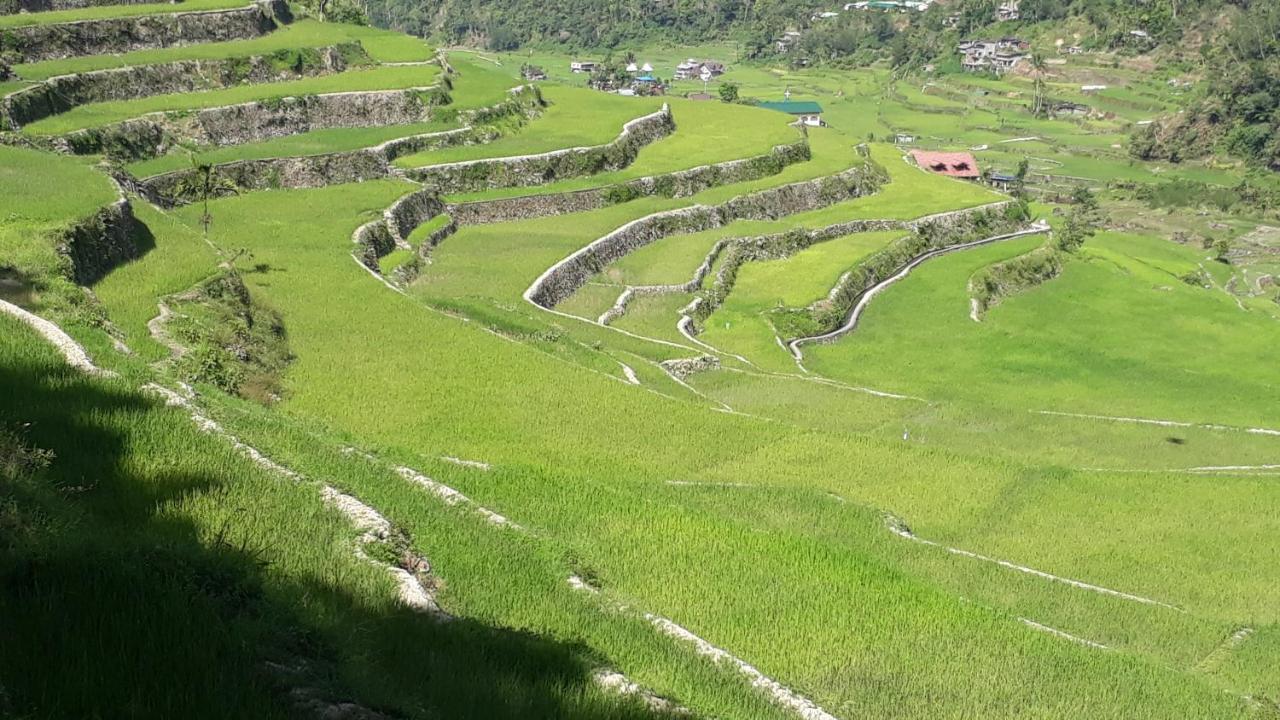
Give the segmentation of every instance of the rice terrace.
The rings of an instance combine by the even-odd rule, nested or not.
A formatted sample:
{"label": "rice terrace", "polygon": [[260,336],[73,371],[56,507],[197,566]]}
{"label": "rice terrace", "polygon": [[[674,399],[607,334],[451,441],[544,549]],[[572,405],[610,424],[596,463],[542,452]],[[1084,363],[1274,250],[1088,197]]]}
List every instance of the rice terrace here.
{"label": "rice terrace", "polygon": [[0,0],[0,718],[285,718],[1154,719],[1280,719],[1280,5],[1269,0],[963,0],[611,2],[592,0]]}

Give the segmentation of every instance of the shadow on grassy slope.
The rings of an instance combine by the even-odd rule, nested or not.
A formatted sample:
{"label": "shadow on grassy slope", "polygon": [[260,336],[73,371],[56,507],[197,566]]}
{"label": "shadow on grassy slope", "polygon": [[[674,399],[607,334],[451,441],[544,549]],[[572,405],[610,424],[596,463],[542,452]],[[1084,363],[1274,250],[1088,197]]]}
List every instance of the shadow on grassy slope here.
{"label": "shadow on grassy slope", "polygon": [[[314,488],[275,479],[238,457],[226,443],[198,432],[187,419],[119,383],[90,380],[73,372],[11,320],[0,328],[0,549],[0,716],[88,718],[103,717],[270,718],[320,714],[324,704],[355,699],[392,717],[631,718],[653,716],[637,701],[605,696],[589,680],[599,663],[586,649],[463,620],[442,624],[394,604],[384,574],[353,557],[352,531],[321,506]],[[18,441],[54,453],[47,467],[15,464]],[[283,547],[289,538],[307,537],[306,545]]]}

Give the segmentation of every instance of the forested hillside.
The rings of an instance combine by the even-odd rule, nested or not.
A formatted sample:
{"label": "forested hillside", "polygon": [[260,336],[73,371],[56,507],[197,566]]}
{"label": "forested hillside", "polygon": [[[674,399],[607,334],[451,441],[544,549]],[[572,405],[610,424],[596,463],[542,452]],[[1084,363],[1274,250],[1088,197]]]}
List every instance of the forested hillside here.
{"label": "forested hillside", "polygon": [[[937,0],[924,11],[887,12],[851,9],[834,0],[661,0],[652,3],[635,0],[368,0],[367,10],[371,23],[447,42],[502,51],[527,45],[570,51],[605,51],[653,42],[699,43],[728,39],[739,42],[743,58],[832,64],[849,67],[885,62],[903,70],[916,70],[952,59],[959,38],[1013,35],[1031,40],[1033,51],[1042,55],[1063,50],[1063,43],[1089,51],[1152,56],[1159,64],[1183,68],[1191,78],[1216,78],[1190,97],[1189,110],[1143,127],[1134,136],[1131,153],[1141,159],[1178,161],[1223,152],[1272,169],[1280,167],[1280,114],[1280,5],[1258,0],[1143,0],[1021,0],[1019,20],[998,21],[999,0]],[[789,30],[800,33],[789,46],[777,43]]]}

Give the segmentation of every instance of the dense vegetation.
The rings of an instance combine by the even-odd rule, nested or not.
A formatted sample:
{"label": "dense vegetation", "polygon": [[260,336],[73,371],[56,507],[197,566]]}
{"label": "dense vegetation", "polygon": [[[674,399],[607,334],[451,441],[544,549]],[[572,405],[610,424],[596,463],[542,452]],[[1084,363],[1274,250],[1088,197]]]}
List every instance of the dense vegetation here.
{"label": "dense vegetation", "polygon": [[1185,113],[1150,126],[1135,135],[1132,153],[1139,158],[1176,160],[1199,157],[1220,148],[1262,167],[1280,170],[1280,9],[1276,2],[1247,2],[1243,13],[1233,18],[1231,26],[1204,47],[1205,75],[1214,79],[1206,85],[1204,97],[1189,107]]}

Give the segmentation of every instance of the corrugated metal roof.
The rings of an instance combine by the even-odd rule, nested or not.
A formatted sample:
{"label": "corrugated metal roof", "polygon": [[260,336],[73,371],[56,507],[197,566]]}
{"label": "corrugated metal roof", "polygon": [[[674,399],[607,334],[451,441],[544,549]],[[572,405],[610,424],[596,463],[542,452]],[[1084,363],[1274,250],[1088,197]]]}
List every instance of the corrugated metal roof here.
{"label": "corrugated metal roof", "polygon": [[783,101],[781,102],[763,102],[759,104],[759,107],[778,111],[796,115],[803,114],[820,114],[822,111],[820,104],[814,101]]}
{"label": "corrugated metal roof", "polygon": [[910,152],[919,167],[937,173],[955,177],[968,178],[975,178],[980,177],[978,165],[973,155],[965,152],[938,152],[914,150]]}

